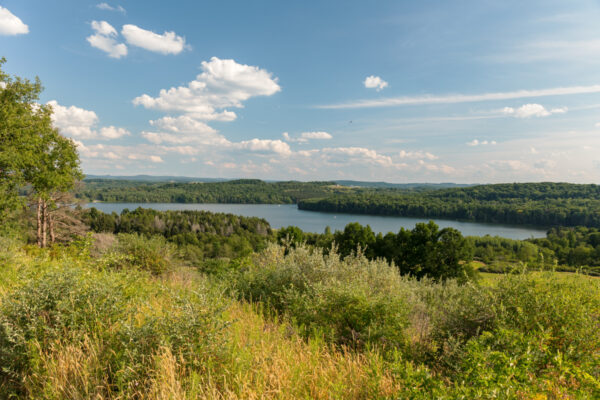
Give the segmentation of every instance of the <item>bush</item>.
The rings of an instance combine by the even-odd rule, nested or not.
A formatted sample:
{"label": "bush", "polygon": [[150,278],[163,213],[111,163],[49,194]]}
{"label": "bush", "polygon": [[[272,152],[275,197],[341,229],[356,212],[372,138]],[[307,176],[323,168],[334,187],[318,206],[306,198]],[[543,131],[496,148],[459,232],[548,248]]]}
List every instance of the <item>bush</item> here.
{"label": "bush", "polygon": [[175,249],[173,245],[167,242],[165,238],[161,236],[152,236],[148,238],[142,235],[136,234],[119,234],[117,237],[117,244],[105,256],[102,261],[107,267],[119,269],[128,268],[136,268],[148,271],[155,275],[160,275],[172,269],[174,263]]}
{"label": "bush", "polygon": [[334,250],[326,255],[301,246],[290,250],[286,256],[284,248],[272,245],[239,274],[236,287],[240,296],[247,300],[261,301],[269,305],[274,312],[286,314],[296,321],[306,336],[318,331],[325,335],[330,341],[354,347],[361,347],[367,344],[380,344],[386,346],[401,346],[404,341],[403,332],[408,322],[409,309],[406,303],[406,289],[409,285],[405,279],[399,276],[397,269],[381,260],[370,261],[362,255],[349,256],[342,260]]}
{"label": "bush", "polygon": [[[147,273],[135,272],[94,271],[65,265],[23,279],[23,284],[0,299],[0,398],[27,396],[31,398],[85,398],[94,393],[103,398],[113,398],[117,392],[120,398],[131,398],[143,393],[151,377],[147,372],[153,369],[156,356],[166,350],[177,357],[182,368],[201,369],[206,359],[217,355],[222,344],[222,329],[224,325],[220,317],[221,311],[225,303],[219,294],[201,281],[196,281],[194,291],[187,291],[150,280]],[[79,395],[62,393],[51,396],[46,392],[50,387],[48,379],[52,373],[48,368],[57,368],[60,374],[81,369],[72,375],[86,378],[79,382],[69,382],[72,391],[76,386]]]}

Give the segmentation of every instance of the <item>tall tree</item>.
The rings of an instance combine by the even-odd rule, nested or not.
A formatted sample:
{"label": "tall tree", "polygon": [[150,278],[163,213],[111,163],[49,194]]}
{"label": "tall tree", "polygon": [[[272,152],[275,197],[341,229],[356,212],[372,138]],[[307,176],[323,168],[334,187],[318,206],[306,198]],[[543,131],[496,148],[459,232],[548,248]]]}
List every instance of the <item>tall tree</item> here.
{"label": "tall tree", "polygon": [[18,190],[26,183],[25,172],[35,156],[34,142],[32,139],[44,123],[44,115],[48,112],[46,107],[37,105],[37,101],[42,90],[41,82],[36,78],[35,82],[17,77],[11,77],[1,69],[6,60],[1,57],[0,62],[0,221],[4,219],[8,213],[24,203],[18,195]]}
{"label": "tall tree", "polygon": [[[25,179],[31,185],[32,193],[36,200],[37,206],[37,233],[38,245],[45,248],[49,234],[52,243],[55,239],[55,230],[52,210],[62,205],[56,202],[65,198],[62,194],[73,189],[75,183],[83,177],[79,164],[79,159],[74,142],[60,135],[56,129],[52,127],[49,114],[44,116],[44,122],[33,138],[35,153],[35,158],[29,163],[29,167],[25,173]],[[47,109],[48,114],[53,110]]]}
{"label": "tall tree", "polygon": [[37,234],[38,244],[42,247],[46,246],[48,233],[54,239],[53,224],[51,210],[57,206],[56,201],[65,192],[71,190],[77,181],[82,178],[76,146],[71,140],[64,137],[51,125],[52,107],[37,103],[42,87],[38,78],[33,82],[17,77],[11,77],[1,69],[6,59],[2,58],[0,64],[0,220],[4,219],[9,212],[24,202],[18,191],[28,184],[37,204]]}

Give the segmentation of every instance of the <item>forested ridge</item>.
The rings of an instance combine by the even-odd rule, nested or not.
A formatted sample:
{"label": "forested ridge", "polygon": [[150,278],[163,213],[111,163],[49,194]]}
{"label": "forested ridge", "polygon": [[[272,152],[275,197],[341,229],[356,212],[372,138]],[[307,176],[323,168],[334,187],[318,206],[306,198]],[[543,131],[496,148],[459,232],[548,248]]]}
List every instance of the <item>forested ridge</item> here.
{"label": "forested ridge", "polygon": [[366,190],[342,193],[321,198],[303,199],[298,202],[298,207],[303,210],[430,218],[447,218],[481,222],[536,225],[545,227],[558,226],[577,226],[600,227],[600,186],[592,184],[582,185],[576,184],[544,182],[546,183],[525,183],[482,185],[473,187],[433,190],[414,192],[387,190]]}
{"label": "forested ridge", "polygon": [[347,190],[347,188],[341,187],[332,182],[299,182],[293,181],[272,183],[253,179],[244,179],[221,182],[184,182],[154,183],[135,181],[92,179],[85,181],[83,187],[78,191],[77,196],[82,199],[109,202],[166,203],[226,203],[249,204],[293,204],[304,198],[322,197]]}

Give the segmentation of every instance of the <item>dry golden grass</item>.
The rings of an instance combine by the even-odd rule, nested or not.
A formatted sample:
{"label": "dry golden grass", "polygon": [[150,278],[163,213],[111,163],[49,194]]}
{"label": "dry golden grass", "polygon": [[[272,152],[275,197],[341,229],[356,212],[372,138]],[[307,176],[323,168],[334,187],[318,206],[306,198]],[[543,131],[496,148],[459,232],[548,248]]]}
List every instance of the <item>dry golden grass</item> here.
{"label": "dry golden grass", "polygon": [[120,399],[129,398],[152,399],[364,399],[393,397],[402,387],[384,370],[383,363],[377,354],[368,352],[360,354],[334,349],[318,341],[303,341],[288,324],[275,324],[265,319],[251,305],[236,303],[226,311],[227,318],[233,321],[227,330],[230,338],[220,358],[210,359],[204,371],[190,370],[183,367],[184,363],[165,345],[155,356],[153,369],[147,372],[148,381],[139,384],[143,391],[131,385],[126,392],[116,393],[113,386],[107,381],[102,352],[111,350],[101,348],[98,341],[88,337],[83,343],[63,345],[57,342],[47,348],[37,347],[39,357],[36,361],[35,372],[27,378],[27,391],[49,399]]}
{"label": "dry golden grass", "polygon": [[[314,399],[329,399],[333,398],[356,399],[391,396],[399,390],[390,375],[384,371],[379,357],[372,353],[357,354],[352,352],[336,350],[316,340],[306,342],[296,334],[291,326],[284,324],[274,324],[265,320],[248,305],[236,304],[228,312],[230,319],[234,321],[230,328],[231,339],[227,353],[233,357],[226,360],[220,375],[213,375],[208,385],[212,389],[206,394],[215,395],[219,398],[227,398],[260,399],[264,398],[285,399],[309,398]],[[380,378],[374,381],[374,375]]]}

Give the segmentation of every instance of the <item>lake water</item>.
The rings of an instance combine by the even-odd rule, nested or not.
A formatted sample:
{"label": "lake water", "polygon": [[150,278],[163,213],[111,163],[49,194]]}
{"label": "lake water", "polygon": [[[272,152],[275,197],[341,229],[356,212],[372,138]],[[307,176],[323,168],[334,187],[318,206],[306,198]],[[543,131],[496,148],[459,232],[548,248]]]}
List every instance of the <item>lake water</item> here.
{"label": "lake water", "polygon": [[[94,207],[106,213],[119,213],[124,209],[134,210],[139,207],[155,209],[160,211],[173,210],[200,210],[263,218],[269,222],[272,227],[277,229],[291,225],[297,226],[304,231],[320,233],[328,226],[334,231],[343,229],[348,223],[357,222],[363,225],[369,225],[377,233],[398,232],[402,227],[412,229],[416,223],[430,221],[426,218],[415,218],[353,214],[327,213],[299,210],[296,205],[250,204],[190,204],[168,203],[89,203],[85,207]],[[451,227],[458,229],[464,236],[483,236],[487,234],[497,236],[514,239],[521,239],[545,237],[546,230],[539,228],[494,224],[435,219],[434,221],[442,228]]]}

